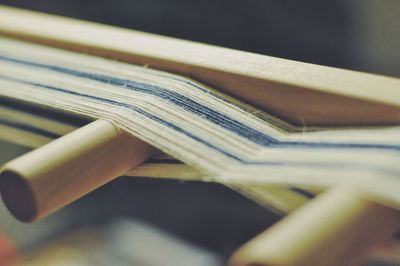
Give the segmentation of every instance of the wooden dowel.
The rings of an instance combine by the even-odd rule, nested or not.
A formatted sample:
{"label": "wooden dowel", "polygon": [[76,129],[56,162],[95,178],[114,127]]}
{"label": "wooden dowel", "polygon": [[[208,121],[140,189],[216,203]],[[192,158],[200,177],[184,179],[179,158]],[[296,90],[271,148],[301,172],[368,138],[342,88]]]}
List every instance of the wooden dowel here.
{"label": "wooden dowel", "polygon": [[11,161],[3,166],[0,176],[0,187],[3,200],[10,211],[19,219],[23,221],[33,221],[49,214],[116,177],[120,176],[149,158],[154,150],[150,145],[120,130],[108,121],[98,120],[72,132],[44,146]]}
{"label": "wooden dowel", "polygon": [[290,215],[243,246],[232,256],[230,264],[232,266],[319,266],[358,265],[360,258],[373,248],[391,237],[400,227],[400,212],[396,210],[366,199],[359,194],[354,189],[342,188],[334,188],[315,199],[300,210]]}

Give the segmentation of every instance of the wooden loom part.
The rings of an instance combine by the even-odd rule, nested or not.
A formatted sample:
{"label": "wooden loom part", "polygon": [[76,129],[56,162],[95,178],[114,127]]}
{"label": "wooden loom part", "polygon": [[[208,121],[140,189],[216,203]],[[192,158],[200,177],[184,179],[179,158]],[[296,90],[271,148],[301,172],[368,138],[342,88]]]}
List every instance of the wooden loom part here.
{"label": "wooden loom part", "polygon": [[[398,90],[400,81],[394,78],[299,62],[209,45],[95,23],[8,7],[0,6],[0,35],[51,46],[119,60],[188,76],[212,86],[270,113],[298,125],[317,126],[400,125],[400,94]],[[378,87],[381,93],[375,93]]]}
{"label": "wooden loom part", "polygon": [[322,265],[326,266],[349,265],[359,265],[361,259],[367,253],[390,239],[393,234],[400,230],[400,211],[380,204],[366,197],[356,188],[337,186],[323,193],[304,207],[285,218],[247,243],[236,252],[231,259],[231,266],[255,265],[260,266],[312,266]]}
{"label": "wooden loom part", "polygon": [[[279,115],[293,122],[317,125],[396,124],[400,123],[400,96],[397,90],[400,82],[394,79],[278,59],[187,42],[100,25],[9,8],[0,8],[0,31],[5,35],[77,51],[82,51],[141,64],[149,64],[154,67],[192,76],[224,90],[249,102]],[[21,220],[30,221],[43,217],[111,179],[123,174],[149,157],[153,151],[149,145],[126,134],[106,121],[97,121],[45,146],[12,161],[5,165],[0,178],[3,198],[11,211]],[[384,206],[358,195],[352,190],[335,188],[315,200],[303,209],[286,219],[243,247],[232,259],[232,265],[337,265],[344,265],[367,251],[370,247],[400,228],[399,210]],[[369,245],[349,246],[364,239],[363,232],[368,229],[372,240]],[[223,54],[226,60],[219,64],[207,63],[217,54]],[[335,249],[334,257],[325,256],[322,262],[318,256]],[[374,96],[373,88],[379,84],[383,93]],[[126,40],[137,41],[139,46],[133,47],[126,45]],[[269,74],[270,65],[277,65],[279,70]],[[76,176],[66,172],[65,168],[77,170]],[[307,241],[302,237],[308,233],[315,236]],[[309,80],[303,77],[306,72],[315,76]],[[299,99],[308,99],[306,109]],[[327,209],[334,218],[328,220]],[[326,109],[328,101],[334,107]],[[109,46],[109,39],[116,46]],[[239,90],[247,87],[246,93]],[[269,98],[258,96],[268,94]],[[365,90],[358,89],[365,85]],[[111,35],[116,38],[103,37]],[[19,16],[19,20],[11,19]],[[88,181],[83,185],[82,180]]]}
{"label": "wooden loom part", "polygon": [[124,174],[150,157],[154,149],[148,144],[122,131],[109,122],[102,120],[97,120],[45,145],[9,162],[2,167],[0,182],[3,200],[10,211],[19,219],[23,221],[33,221],[48,215],[109,181]]}

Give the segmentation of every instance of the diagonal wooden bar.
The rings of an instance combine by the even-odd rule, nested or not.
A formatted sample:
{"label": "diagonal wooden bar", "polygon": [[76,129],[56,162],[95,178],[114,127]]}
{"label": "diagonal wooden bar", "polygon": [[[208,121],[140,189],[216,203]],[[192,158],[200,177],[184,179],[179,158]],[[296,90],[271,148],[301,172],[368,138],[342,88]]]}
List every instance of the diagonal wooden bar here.
{"label": "diagonal wooden bar", "polygon": [[239,51],[126,29],[35,12],[0,6],[0,34],[29,41],[143,65],[189,76],[228,93],[279,117],[298,125],[313,126],[344,126],[400,124],[400,80],[394,78],[310,64]]}
{"label": "diagonal wooden bar", "polygon": [[363,192],[356,188],[342,187],[336,187],[324,193],[299,210],[286,217],[280,222],[259,235],[239,249],[232,257],[229,265],[236,266],[317,266],[360,265],[363,256],[384,242],[390,241],[393,234],[400,230],[400,212],[394,208],[380,204],[370,198]]}

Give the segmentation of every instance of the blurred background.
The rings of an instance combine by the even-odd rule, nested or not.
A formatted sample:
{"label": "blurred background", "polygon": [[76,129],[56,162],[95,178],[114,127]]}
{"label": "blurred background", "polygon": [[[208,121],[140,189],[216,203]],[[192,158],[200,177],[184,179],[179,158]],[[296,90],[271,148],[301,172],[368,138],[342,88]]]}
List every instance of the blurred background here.
{"label": "blurred background", "polygon": [[[196,182],[161,181],[141,178],[119,178],[41,222],[30,225],[20,223],[8,214],[4,206],[0,206],[0,230],[4,232],[7,246],[11,251],[16,245],[19,253],[28,254],[24,259],[30,265],[91,265],[220,265],[237,247],[280,219],[281,215],[265,209],[222,185]],[[0,0],[2,4],[103,23],[242,50],[306,62],[386,75],[400,77],[400,1],[396,0],[283,1],[239,0],[115,0],[111,1],[99,0],[28,1]],[[0,164],[23,153],[28,149],[1,142]],[[376,259],[370,261],[367,265],[400,265],[393,262],[380,262]],[[173,253],[181,264],[175,261],[165,262]],[[142,257],[150,247],[157,251]],[[156,257],[165,258],[160,262]]]}

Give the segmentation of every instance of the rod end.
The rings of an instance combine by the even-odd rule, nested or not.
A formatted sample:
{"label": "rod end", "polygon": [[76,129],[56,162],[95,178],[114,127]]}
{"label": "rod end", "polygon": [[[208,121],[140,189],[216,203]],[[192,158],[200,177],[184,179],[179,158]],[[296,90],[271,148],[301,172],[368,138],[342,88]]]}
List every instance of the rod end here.
{"label": "rod end", "polygon": [[37,219],[38,213],[38,209],[34,194],[29,184],[21,175],[14,171],[10,170],[3,170],[0,176],[0,188],[2,197],[5,204],[9,211],[18,219],[24,222],[31,222]]}

